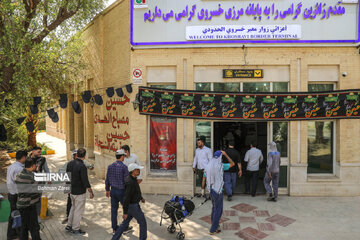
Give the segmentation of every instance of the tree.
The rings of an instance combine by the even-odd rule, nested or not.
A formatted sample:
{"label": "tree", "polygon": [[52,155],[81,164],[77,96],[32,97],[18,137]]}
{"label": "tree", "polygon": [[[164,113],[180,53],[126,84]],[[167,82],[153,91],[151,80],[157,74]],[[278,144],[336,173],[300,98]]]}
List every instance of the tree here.
{"label": "tree", "polygon": [[[103,9],[105,0],[0,0],[0,7],[0,124],[7,124],[11,121],[16,121],[17,118],[28,115],[28,119],[36,119],[36,116],[30,116],[29,108],[35,96],[43,96],[42,110],[53,105],[61,93],[69,92],[69,86],[75,83],[80,72],[85,66],[81,58],[82,41],[80,35],[80,31],[97,13]],[[30,133],[29,138],[34,137],[34,133]],[[35,144],[31,140],[29,144]]]}

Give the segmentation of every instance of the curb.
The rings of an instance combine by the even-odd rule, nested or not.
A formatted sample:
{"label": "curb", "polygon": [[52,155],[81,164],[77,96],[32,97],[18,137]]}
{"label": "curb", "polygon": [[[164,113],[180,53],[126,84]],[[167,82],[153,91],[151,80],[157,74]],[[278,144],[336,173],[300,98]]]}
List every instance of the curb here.
{"label": "curb", "polygon": [[[55,154],[55,150],[49,150],[45,151],[45,150],[41,152],[41,155],[53,155]],[[16,157],[16,152],[11,152],[13,153],[8,153],[9,157],[14,158]]]}

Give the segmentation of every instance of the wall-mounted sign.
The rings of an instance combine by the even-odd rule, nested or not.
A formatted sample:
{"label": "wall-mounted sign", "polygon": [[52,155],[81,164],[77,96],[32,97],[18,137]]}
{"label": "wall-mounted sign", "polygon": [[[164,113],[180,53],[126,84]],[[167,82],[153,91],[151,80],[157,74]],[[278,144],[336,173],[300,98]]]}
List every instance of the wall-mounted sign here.
{"label": "wall-mounted sign", "polygon": [[134,8],[148,8],[147,0],[134,0]]}
{"label": "wall-mounted sign", "polygon": [[301,25],[224,25],[222,26],[190,26],[186,27],[186,40],[215,40],[238,39],[301,39]]}
{"label": "wall-mounted sign", "polygon": [[261,69],[224,69],[223,72],[223,78],[263,78],[263,70]]}
{"label": "wall-mounted sign", "polygon": [[142,82],[142,70],[138,68],[133,68],[132,76],[133,82],[133,84],[141,84]]}
{"label": "wall-mounted sign", "polygon": [[[151,46],[174,45],[183,46],[197,44],[205,46],[209,44],[217,44],[233,46],[239,43],[255,44],[272,43],[281,44],[285,43],[292,44],[315,43],[353,43],[360,42],[358,25],[360,21],[359,14],[359,4],[347,4],[337,0],[316,1],[310,0],[290,0],[274,1],[252,0],[213,0],[209,1],[195,0],[147,0],[148,9],[137,9],[131,8],[131,45],[136,46]],[[142,0],[131,0],[134,7]]]}

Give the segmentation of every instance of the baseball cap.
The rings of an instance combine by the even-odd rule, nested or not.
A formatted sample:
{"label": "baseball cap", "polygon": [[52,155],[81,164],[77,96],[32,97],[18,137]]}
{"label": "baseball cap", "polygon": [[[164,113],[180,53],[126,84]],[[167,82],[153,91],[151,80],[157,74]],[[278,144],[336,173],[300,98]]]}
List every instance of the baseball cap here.
{"label": "baseball cap", "polygon": [[215,158],[219,158],[222,154],[223,153],[219,150],[215,152],[214,155]]}
{"label": "baseball cap", "polygon": [[115,155],[126,155],[124,150],[122,149],[120,149],[116,151]]}
{"label": "baseball cap", "polygon": [[72,153],[73,155],[77,154],[77,151],[79,150],[76,149],[75,150],[74,149]]}
{"label": "baseball cap", "polygon": [[131,172],[136,169],[140,169],[138,170],[145,168],[141,166],[139,166],[139,165],[135,163],[131,163],[128,167],[128,171]]}

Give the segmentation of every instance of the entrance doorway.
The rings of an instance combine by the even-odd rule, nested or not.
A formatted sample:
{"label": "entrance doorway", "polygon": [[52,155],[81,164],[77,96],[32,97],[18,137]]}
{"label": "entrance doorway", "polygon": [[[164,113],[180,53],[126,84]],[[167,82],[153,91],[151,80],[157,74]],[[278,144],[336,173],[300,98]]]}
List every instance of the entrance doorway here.
{"label": "entrance doorway", "polygon": [[[267,122],[214,122],[213,143],[214,150],[226,150],[229,141],[232,140],[235,142],[235,148],[240,152],[241,158],[241,162],[243,169],[243,174],[246,166],[244,159],[246,151],[250,149],[250,143],[254,140],[257,144],[257,148],[261,150],[265,160],[261,163],[258,182],[257,193],[263,194],[267,193],[264,187],[263,180],[265,175],[266,167],[267,150],[268,138],[268,126]],[[237,182],[235,190],[235,193],[245,193],[244,175],[240,178],[237,178]]]}

